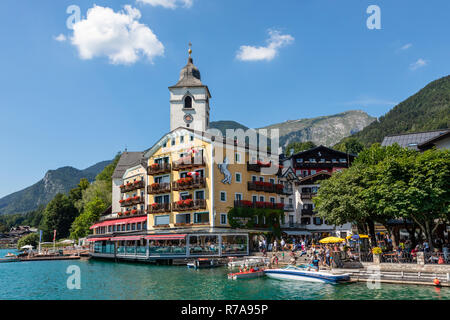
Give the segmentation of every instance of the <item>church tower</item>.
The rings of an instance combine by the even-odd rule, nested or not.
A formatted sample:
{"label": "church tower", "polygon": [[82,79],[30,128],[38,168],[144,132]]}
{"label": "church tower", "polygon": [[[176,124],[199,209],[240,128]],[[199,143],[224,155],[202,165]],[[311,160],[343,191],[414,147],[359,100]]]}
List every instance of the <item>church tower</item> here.
{"label": "church tower", "polygon": [[187,65],[181,71],[179,81],[173,86],[169,87],[170,95],[170,132],[180,127],[184,127],[200,131],[206,131],[209,127],[209,120],[210,112],[209,101],[211,97],[208,87],[202,84],[199,69],[193,64],[191,44],[189,44],[189,55]]}

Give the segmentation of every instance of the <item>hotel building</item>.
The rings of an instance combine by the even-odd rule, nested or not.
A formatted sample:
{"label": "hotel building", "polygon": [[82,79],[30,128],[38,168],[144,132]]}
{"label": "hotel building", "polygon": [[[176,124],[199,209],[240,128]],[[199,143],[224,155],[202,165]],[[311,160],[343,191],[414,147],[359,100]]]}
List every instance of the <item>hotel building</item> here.
{"label": "hotel building", "polygon": [[285,218],[285,212],[294,211],[294,194],[292,185],[279,161],[278,154],[270,154],[247,142],[240,141],[235,137],[223,137],[220,133],[209,130],[210,99],[211,95],[207,86],[202,83],[199,70],[193,63],[190,50],[187,65],[181,70],[179,81],[170,88],[170,132],[164,135],[148,150],[141,152],[123,152],[113,175],[112,206],[91,228],[94,233],[87,238],[91,245],[91,256],[96,257],[149,261],[160,259],[182,259],[190,257],[247,255],[258,235],[279,230]]}

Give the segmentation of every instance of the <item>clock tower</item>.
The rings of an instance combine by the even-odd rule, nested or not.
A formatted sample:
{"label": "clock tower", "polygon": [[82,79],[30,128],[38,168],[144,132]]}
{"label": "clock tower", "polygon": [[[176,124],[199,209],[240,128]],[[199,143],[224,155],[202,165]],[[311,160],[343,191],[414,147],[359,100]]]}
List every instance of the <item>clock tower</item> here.
{"label": "clock tower", "polygon": [[200,131],[206,131],[209,127],[209,120],[210,112],[209,101],[211,97],[208,87],[202,84],[199,70],[193,63],[191,45],[189,43],[189,55],[187,65],[181,69],[179,80],[174,86],[169,87],[170,95],[170,132],[180,127],[184,127]]}

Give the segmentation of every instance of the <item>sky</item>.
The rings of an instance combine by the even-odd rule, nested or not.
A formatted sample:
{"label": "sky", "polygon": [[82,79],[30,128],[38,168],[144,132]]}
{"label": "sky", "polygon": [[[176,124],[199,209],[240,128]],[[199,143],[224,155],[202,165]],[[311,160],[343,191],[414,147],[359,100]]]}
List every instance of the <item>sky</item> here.
{"label": "sky", "polygon": [[48,170],[68,166],[83,169],[100,161],[110,159],[121,150],[140,151],[150,147],[169,130],[169,87],[177,82],[180,70],[187,62],[188,42],[192,43],[192,57],[211,93],[211,121],[234,120],[253,128],[290,120],[335,114],[349,110],[363,110],[373,116],[379,117],[432,81],[449,74],[450,66],[449,16],[450,0],[395,0],[129,0],[1,0],[0,5],[0,160],[0,197],[22,189],[40,180]]}

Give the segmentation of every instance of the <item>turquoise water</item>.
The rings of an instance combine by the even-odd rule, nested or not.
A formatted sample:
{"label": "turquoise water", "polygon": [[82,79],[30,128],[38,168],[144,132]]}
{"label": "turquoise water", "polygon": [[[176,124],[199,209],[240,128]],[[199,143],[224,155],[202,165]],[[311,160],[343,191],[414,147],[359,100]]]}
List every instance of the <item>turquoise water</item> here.
{"label": "turquoise water", "polygon": [[[292,282],[263,278],[233,281],[226,278],[227,268],[197,270],[189,269],[184,266],[159,266],[131,263],[117,263],[92,259],[88,261],[50,261],[7,263],[0,263],[0,299],[7,299],[194,299],[278,299],[282,300],[293,299],[309,300],[336,299],[450,299],[450,288],[437,288],[429,286],[397,285],[381,284],[381,290],[369,290],[364,283],[334,285],[302,282]],[[80,266],[81,276],[81,289],[68,289],[66,284],[69,276],[66,271],[70,265]],[[9,250],[0,250],[0,257],[4,256]]]}

